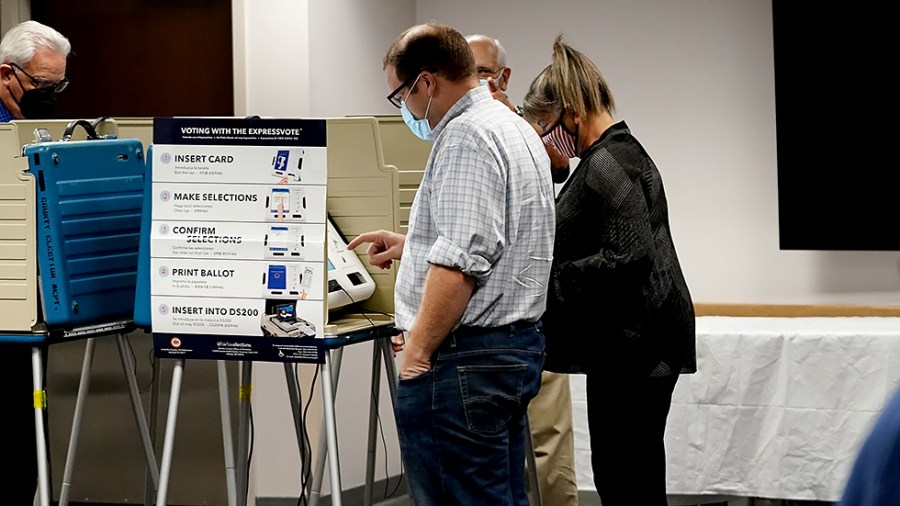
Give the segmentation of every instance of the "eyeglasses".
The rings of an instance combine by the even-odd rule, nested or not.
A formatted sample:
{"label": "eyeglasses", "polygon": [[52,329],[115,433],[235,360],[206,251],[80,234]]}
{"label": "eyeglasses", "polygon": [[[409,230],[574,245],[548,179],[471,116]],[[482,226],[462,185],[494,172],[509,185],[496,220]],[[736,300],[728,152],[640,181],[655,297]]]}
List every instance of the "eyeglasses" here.
{"label": "eyeglasses", "polygon": [[388,101],[398,109],[402,107],[402,99],[396,95],[405,87],[410,86],[422,71],[408,78],[404,81],[386,97]]}
{"label": "eyeglasses", "polygon": [[478,67],[477,70],[478,77],[485,79],[489,77],[493,77],[494,79],[498,79],[501,77],[497,74],[501,74],[506,67],[502,66],[497,69],[492,69],[488,67]]}
{"label": "eyeglasses", "polygon": [[563,113],[560,113],[559,117],[555,121],[549,118],[545,118],[538,120],[535,124],[542,130],[538,135],[542,138],[546,136],[556,128],[562,121]]}
{"label": "eyeglasses", "polygon": [[56,82],[50,81],[42,78],[38,78],[31,75],[15,63],[10,63],[11,67],[20,71],[31,80],[33,86],[37,89],[41,89],[52,88],[54,93],[59,93],[66,89],[70,81],[64,76],[60,81]]}

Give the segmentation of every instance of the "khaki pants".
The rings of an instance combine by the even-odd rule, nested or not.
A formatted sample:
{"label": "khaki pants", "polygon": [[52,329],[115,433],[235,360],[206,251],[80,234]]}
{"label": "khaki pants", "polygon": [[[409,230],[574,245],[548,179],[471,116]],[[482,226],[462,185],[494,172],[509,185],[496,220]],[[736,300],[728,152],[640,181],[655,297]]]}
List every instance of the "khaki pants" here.
{"label": "khaki pants", "polygon": [[536,468],[541,491],[542,505],[547,506],[578,506],[577,482],[574,465],[574,439],[569,375],[546,372],[542,373],[542,382],[539,394],[529,403],[528,416],[535,453]]}

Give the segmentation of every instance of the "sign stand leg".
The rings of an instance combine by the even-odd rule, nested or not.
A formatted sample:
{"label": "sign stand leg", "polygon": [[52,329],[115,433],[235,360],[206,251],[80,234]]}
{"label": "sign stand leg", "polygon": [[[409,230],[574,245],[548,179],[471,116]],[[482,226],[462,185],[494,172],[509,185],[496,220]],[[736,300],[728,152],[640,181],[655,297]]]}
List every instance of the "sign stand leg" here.
{"label": "sign stand leg", "polygon": [[71,428],[63,479],[60,491],[59,506],[67,506],[69,502],[69,494],[74,466],[74,462],[77,451],[77,446],[84,406],[84,402],[88,394],[90,379],[90,373],[94,352],[95,345],[94,338],[89,338],[86,342],[80,379],[73,417],[72,428]]}
{"label": "sign stand leg", "polygon": [[[327,432],[326,421],[327,420],[323,419],[322,428],[320,432],[319,443],[316,456],[316,463],[310,488],[309,506],[317,506],[321,493],[321,486],[323,481],[325,464],[327,456],[327,440],[322,436]],[[334,350],[333,361],[332,380],[334,387],[334,395],[336,395],[341,366],[343,348],[338,348]]]}
{"label": "sign stand leg", "polygon": [[35,433],[38,455],[38,481],[41,506],[50,506],[49,465],[46,446],[44,420],[43,416],[46,405],[46,399],[43,384],[43,371],[41,351],[40,346],[32,346],[32,369],[34,396]]}
{"label": "sign stand leg", "polygon": [[228,381],[225,361],[219,360],[217,366],[221,415],[226,476],[226,487],[228,506],[236,506],[236,475],[235,470],[234,443],[231,429],[230,402],[228,388]]}
{"label": "sign stand leg", "polygon": [[239,425],[237,462],[238,468],[236,480],[238,496],[237,505],[242,506],[247,505],[249,462],[249,421],[251,405],[252,379],[252,361],[241,361],[241,381],[239,397]]}
{"label": "sign stand leg", "polygon": [[331,504],[334,506],[342,506],[341,497],[342,491],[340,473],[339,455],[336,436],[336,427],[334,407],[334,384],[332,380],[330,360],[330,350],[325,350],[325,358],[322,366],[323,378],[322,384],[323,398],[323,406],[325,414],[327,443],[331,490]]}
{"label": "sign stand leg", "polygon": [[166,430],[164,438],[164,445],[160,471],[160,480],[157,498],[156,506],[167,506],[167,495],[171,465],[174,437],[184,364],[184,359],[177,359],[173,372],[171,390],[167,415]]}

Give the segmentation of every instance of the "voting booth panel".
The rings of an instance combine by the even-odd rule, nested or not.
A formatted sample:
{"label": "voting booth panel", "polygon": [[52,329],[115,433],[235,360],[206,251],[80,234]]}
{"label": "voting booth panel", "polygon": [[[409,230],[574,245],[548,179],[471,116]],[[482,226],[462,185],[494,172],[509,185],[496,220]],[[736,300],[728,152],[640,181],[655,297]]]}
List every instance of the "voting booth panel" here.
{"label": "voting booth panel", "polygon": [[[28,160],[22,153],[23,146],[34,141],[34,131],[38,128],[46,129],[54,139],[61,138],[69,121],[63,120],[18,120],[0,125],[0,239],[0,319],[3,323],[1,332],[31,332],[38,322],[37,260],[36,237],[37,221],[35,197],[36,191],[34,177],[27,172]],[[73,139],[85,139],[85,133],[81,131],[74,134]]]}
{"label": "voting booth panel", "polygon": [[[142,211],[138,255],[139,260],[136,275],[136,291],[133,310],[133,319],[137,328],[150,332],[152,318],[150,310],[150,300],[149,296],[150,284],[149,262],[150,240],[150,222],[148,214],[151,205],[152,185],[152,164],[148,164],[146,177],[143,182],[143,192],[141,206]],[[147,146],[146,155],[148,160],[152,160],[153,148],[152,143]]]}
{"label": "voting booth panel", "polygon": [[[0,321],[4,321],[0,331],[7,333],[43,332],[46,328],[40,315],[41,305],[38,283],[38,241],[37,234],[39,213],[37,195],[39,188],[35,173],[29,171],[29,164],[33,159],[25,155],[24,146],[31,144],[33,150],[40,144],[34,144],[36,131],[43,130],[50,139],[62,139],[72,120],[18,120],[0,125],[0,239]],[[77,324],[94,319],[90,309],[83,309],[80,304],[78,313],[51,317],[51,324],[63,322]],[[68,214],[77,211],[72,205],[75,199],[68,206],[56,207],[58,203],[47,198],[48,212]],[[71,142],[85,141],[88,133],[83,129],[73,129],[71,133]],[[105,135],[117,130],[113,121],[98,124],[98,130]],[[66,192],[78,187],[78,183],[69,185],[63,182],[64,197],[71,198],[75,195]],[[74,259],[76,277],[83,275],[84,263]],[[75,223],[66,218],[65,223],[78,227],[86,223],[76,216]],[[75,291],[86,289],[84,281],[75,280]],[[77,249],[86,243],[73,244],[74,256],[81,254]],[[70,175],[56,171],[66,182]],[[57,237],[57,230],[51,229],[52,238]],[[33,339],[39,341],[44,338],[38,335]],[[67,164],[70,160],[67,156],[62,163]],[[133,170],[138,166],[126,163]],[[51,193],[59,189],[50,187]]]}
{"label": "voting booth panel", "polygon": [[413,200],[424,175],[425,168],[433,143],[422,140],[413,135],[401,117],[396,115],[375,116],[385,162],[391,165],[398,173],[398,187],[399,199],[398,206],[394,211],[399,213],[399,228],[394,231],[407,233],[410,210]]}
{"label": "voting booth panel", "polygon": [[104,139],[96,140],[39,143],[26,146],[24,152],[29,161],[29,172],[37,182],[37,208],[39,215],[37,248],[43,319],[49,328],[68,328],[114,321],[130,320],[133,312],[145,164],[143,147],[139,139]]}
{"label": "voting booth panel", "polygon": [[152,146],[152,118],[128,117],[117,117],[101,123],[96,127],[99,134],[108,133],[107,127],[115,132],[119,138],[126,138],[139,139],[143,145],[146,151]]}
{"label": "voting booth panel", "polygon": [[27,160],[21,156],[22,143],[19,138],[20,125],[9,123],[0,125],[0,193],[0,288],[0,321],[4,322],[2,331],[11,332],[29,332],[37,322],[37,265],[35,244],[36,240],[35,189],[33,177],[26,173]]}
{"label": "voting booth panel", "polygon": [[[327,207],[329,215],[348,241],[364,232],[381,229],[396,230],[399,226],[399,221],[393,210],[399,206],[398,175],[391,167],[387,166],[381,154],[377,126],[373,118],[342,118],[329,120],[326,124],[329,147],[328,168]],[[369,310],[393,313],[393,289],[395,269],[383,270],[375,268],[364,262],[376,286],[375,292],[363,305]],[[365,260],[365,245],[357,248],[357,253]]]}
{"label": "voting booth panel", "polygon": [[[328,120],[327,125],[329,147],[328,168],[327,208],[336,225],[349,240],[364,232],[381,229],[391,230],[405,234],[408,226],[409,209],[423,174],[432,143],[415,138],[398,115],[337,118]],[[393,313],[393,289],[397,268],[383,270],[364,262],[376,285],[375,294],[361,305],[367,310]],[[365,260],[366,246],[362,245],[355,251]]]}

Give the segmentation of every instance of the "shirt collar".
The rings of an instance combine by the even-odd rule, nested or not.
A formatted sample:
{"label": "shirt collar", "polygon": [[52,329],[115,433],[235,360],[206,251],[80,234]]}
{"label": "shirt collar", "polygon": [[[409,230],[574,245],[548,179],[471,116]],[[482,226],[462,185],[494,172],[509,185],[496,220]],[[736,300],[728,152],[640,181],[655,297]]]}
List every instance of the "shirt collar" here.
{"label": "shirt collar", "polygon": [[0,123],[7,123],[13,120],[13,117],[1,99],[0,101]]}
{"label": "shirt collar", "polygon": [[479,85],[466,93],[452,106],[433,130],[433,138],[437,138],[448,123],[465,112],[474,105],[492,102],[494,99],[486,87]]}

